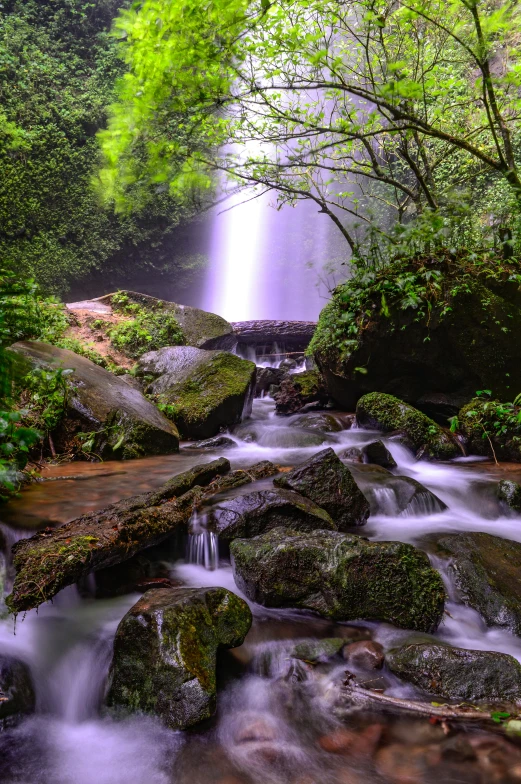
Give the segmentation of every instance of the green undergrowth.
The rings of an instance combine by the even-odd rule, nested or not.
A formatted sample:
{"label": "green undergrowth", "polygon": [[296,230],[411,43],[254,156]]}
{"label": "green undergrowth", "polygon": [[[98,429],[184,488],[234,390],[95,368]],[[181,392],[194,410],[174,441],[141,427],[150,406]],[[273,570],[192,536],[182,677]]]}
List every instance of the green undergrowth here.
{"label": "green undergrowth", "polygon": [[[317,328],[307,351],[308,355],[327,354],[332,351],[341,353],[341,358],[347,358],[359,347],[362,336],[377,318],[383,316],[389,320],[389,326],[393,328],[396,313],[407,311],[413,316],[413,321],[424,323],[426,327],[449,316],[455,299],[458,295],[472,293],[480,279],[489,287],[509,281],[521,283],[521,265],[515,260],[505,262],[498,258],[483,258],[462,250],[454,253],[442,249],[435,257],[425,254],[395,261],[377,270],[355,262],[353,278],[335,288],[331,302],[322,310]],[[483,299],[482,303],[485,311],[492,317],[493,303]]]}
{"label": "green undergrowth", "polygon": [[162,308],[160,300],[154,309],[146,308],[130,300],[128,296],[122,293],[118,293],[113,296],[111,304],[114,310],[126,316],[131,316],[131,320],[123,321],[107,331],[114,347],[136,360],[148,351],[157,350],[165,346],[184,345],[186,341],[182,330],[175,316],[167,310]]}

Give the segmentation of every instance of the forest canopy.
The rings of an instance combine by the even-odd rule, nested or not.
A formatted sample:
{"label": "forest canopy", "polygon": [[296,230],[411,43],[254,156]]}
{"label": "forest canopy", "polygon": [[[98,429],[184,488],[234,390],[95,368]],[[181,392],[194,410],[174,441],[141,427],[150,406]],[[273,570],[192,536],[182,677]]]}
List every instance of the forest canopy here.
{"label": "forest canopy", "polygon": [[[521,69],[518,45],[521,23],[519,4],[497,0],[295,0],[246,4],[240,0],[215,0],[211,3],[147,0],[122,13],[116,23],[128,67],[107,127],[101,136],[106,163],[101,178],[106,194],[124,208],[132,205],[132,189],[144,190],[168,184],[172,194],[211,187],[216,172],[224,172],[235,184],[255,186],[258,192],[275,191],[281,204],[309,198],[336,223],[353,252],[364,243],[395,243],[415,224],[416,238],[438,235],[471,248],[501,242],[508,255],[517,235],[521,197],[520,145]],[[186,138],[180,145],[177,135],[180,121]]]}

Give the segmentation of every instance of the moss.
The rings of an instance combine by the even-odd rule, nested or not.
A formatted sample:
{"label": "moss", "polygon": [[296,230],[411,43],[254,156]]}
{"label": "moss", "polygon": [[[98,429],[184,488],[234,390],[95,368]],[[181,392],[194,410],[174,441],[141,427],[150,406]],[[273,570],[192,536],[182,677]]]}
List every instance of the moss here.
{"label": "moss", "polygon": [[375,428],[384,432],[399,430],[404,432],[416,450],[424,449],[428,455],[438,459],[452,459],[460,454],[459,447],[453,438],[436,423],[428,417],[408,404],[391,395],[375,392],[363,396],[358,402],[356,412],[358,423],[364,427]]}
{"label": "moss", "polygon": [[216,434],[222,424],[232,425],[240,421],[244,405],[254,380],[256,369],[254,363],[241,359],[235,355],[224,352],[220,352],[205,363],[197,366],[185,379],[173,384],[167,391],[158,396],[158,403],[165,414],[172,416],[182,435],[199,438],[211,437]]}

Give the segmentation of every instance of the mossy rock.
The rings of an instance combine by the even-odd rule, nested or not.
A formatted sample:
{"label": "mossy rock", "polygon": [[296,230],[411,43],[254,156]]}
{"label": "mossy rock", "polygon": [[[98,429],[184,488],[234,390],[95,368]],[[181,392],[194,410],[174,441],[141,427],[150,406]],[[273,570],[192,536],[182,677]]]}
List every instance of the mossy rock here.
{"label": "mossy rock", "polygon": [[177,452],[179,445],[179,434],[174,424],[165,417],[152,402],[145,397],[139,390],[132,387],[123,380],[84,357],[42,342],[27,341],[14,344],[11,350],[24,357],[32,368],[41,368],[52,371],[69,369],[75,371],[67,378],[70,391],[67,397],[67,408],[63,423],[58,429],[55,442],[57,450],[70,433],[88,433],[94,435],[94,441],[104,458],[114,459],[129,458]]}
{"label": "mossy rock", "polygon": [[401,400],[391,395],[375,392],[364,396],[357,402],[356,413],[358,425],[365,428],[379,430],[385,433],[395,431],[402,431],[410,441],[416,451],[427,457],[443,460],[451,459],[461,455],[460,447],[452,436],[427,416]]}
{"label": "mossy rock", "polygon": [[511,480],[505,480],[507,479],[499,481],[497,489],[497,496],[502,507],[512,512],[517,513],[521,512],[521,485]]}
{"label": "mossy rock", "polygon": [[394,674],[430,695],[448,699],[474,701],[518,701],[521,697],[521,665],[514,657],[502,653],[458,648],[439,643],[408,644],[407,646],[386,653],[386,664]]}
{"label": "mossy rock", "polygon": [[316,402],[327,403],[328,399],[328,394],[322,377],[319,371],[315,370],[311,370],[285,376],[280,383],[279,390],[273,395],[276,406],[276,410],[278,414],[288,415],[296,413],[309,403]]}
{"label": "mossy rock", "polygon": [[274,480],[275,486],[292,490],[312,500],[326,511],[331,517],[340,531],[355,526],[364,525],[369,517],[369,504],[357,484],[348,468],[343,464],[332,449],[328,448],[316,454],[310,459],[290,472],[282,474]]}
{"label": "mossy rock", "polygon": [[210,528],[216,532],[221,540],[230,541],[236,538],[251,538],[278,527],[290,527],[296,530],[314,530],[321,529],[336,530],[336,525],[328,513],[311,500],[288,490],[264,490],[245,495],[241,495],[224,502],[212,510],[208,524]]}
{"label": "mossy rock", "polygon": [[[233,350],[237,343],[237,338],[231,325],[226,320],[219,316],[194,307],[186,306],[164,300],[160,300],[145,294],[129,291],[121,291],[117,294],[127,296],[129,301],[135,303],[148,310],[156,312],[160,310],[173,314],[180,325],[187,345],[210,350]],[[95,300],[104,303],[111,304],[114,294],[110,294]]]}
{"label": "mossy rock", "polygon": [[227,352],[201,351],[192,365],[188,364],[182,371],[164,374],[151,384],[149,390],[160,406],[176,424],[182,436],[191,439],[206,439],[217,435],[220,430],[229,428],[237,424],[251,413],[255,384],[256,368],[255,364]]}
{"label": "mossy rock", "polygon": [[288,607],[312,610],[329,619],[343,621],[363,619],[387,622],[403,628],[429,632],[436,629],[442,618],[445,594],[441,576],[431,567],[427,555],[410,545],[397,542],[372,542],[358,536],[329,531],[299,532],[281,528],[252,539],[235,539],[230,546],[236,583],[249,599],[269,607]]}
{"label": "mossy rock", "polygon": [[479,612],[488,624],[506,629],[521,636],[521,544],[516,542],[482,533],[472,533],[433,535],[429,538],[435,545],[437,554],[447,558],[447,569],[460,595],[461,601]]}
{"label": "mossy rock", "polygon": [[[521,407],[502,403],[498,400],[489,400],[481,398],[474,398],[458,412],[458,428],[467,441],[467,451],[472,454],[491,457],[500,460],[521,462],[521,422],[517,419],[521,413]],[[506,414],[497,413],[506,410]]]}
{"label": "mossy rock", "polygon": [[216,658],[218,649],[236,647],[241,645],[251,625],[252,617],[248,606],[243,600],[224,588],[162,588],[148,591],[129,611],[119,624],[114,643],[114,653],[110,671],[107,704],[124,712],[142,712],[160,717],[169,728],[177,730],[188,728],[212,716],[216,708]]}
{"label": "mossy rock", "polygon": [[[521,299],[517,277],[521,271],[520,265],[514,261],[508,265],[493,258],[487,263],[474,264],[470,258],[457,258],[443,253],[436,257],[396,261],[369,276],[365,270],[338,287],[322,312],[310,348],[323,375],[330,395],[341,407],[352,411],[360,397],[369,392],[379,391],[395,395],[418,407],[423,397],[439,394],[459,395],[468,400],[480,389],[492,389],[501,399],[510,400],[521,388],[521,343],[514,337],[521,332]],[[416,296],[411,298],[397,283],[406,279]],[[434,288],[427,280],[427,275],[437,283]]]}

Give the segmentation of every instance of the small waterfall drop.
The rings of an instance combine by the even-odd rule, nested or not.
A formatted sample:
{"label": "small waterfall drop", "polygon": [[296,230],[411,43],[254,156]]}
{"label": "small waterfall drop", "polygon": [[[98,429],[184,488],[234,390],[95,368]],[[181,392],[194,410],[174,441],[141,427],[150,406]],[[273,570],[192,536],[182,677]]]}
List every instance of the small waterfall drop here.
{"label": "small waterfall drop", "polygon": [[186,559],[187,563],[204,567],[207,571],[215,571],[219,565],[219,551],[218,536],[214,533],[207,530],[205,526],[205,518],[200,516],[195,511],[190,524],[190,533],[188,539]]}

